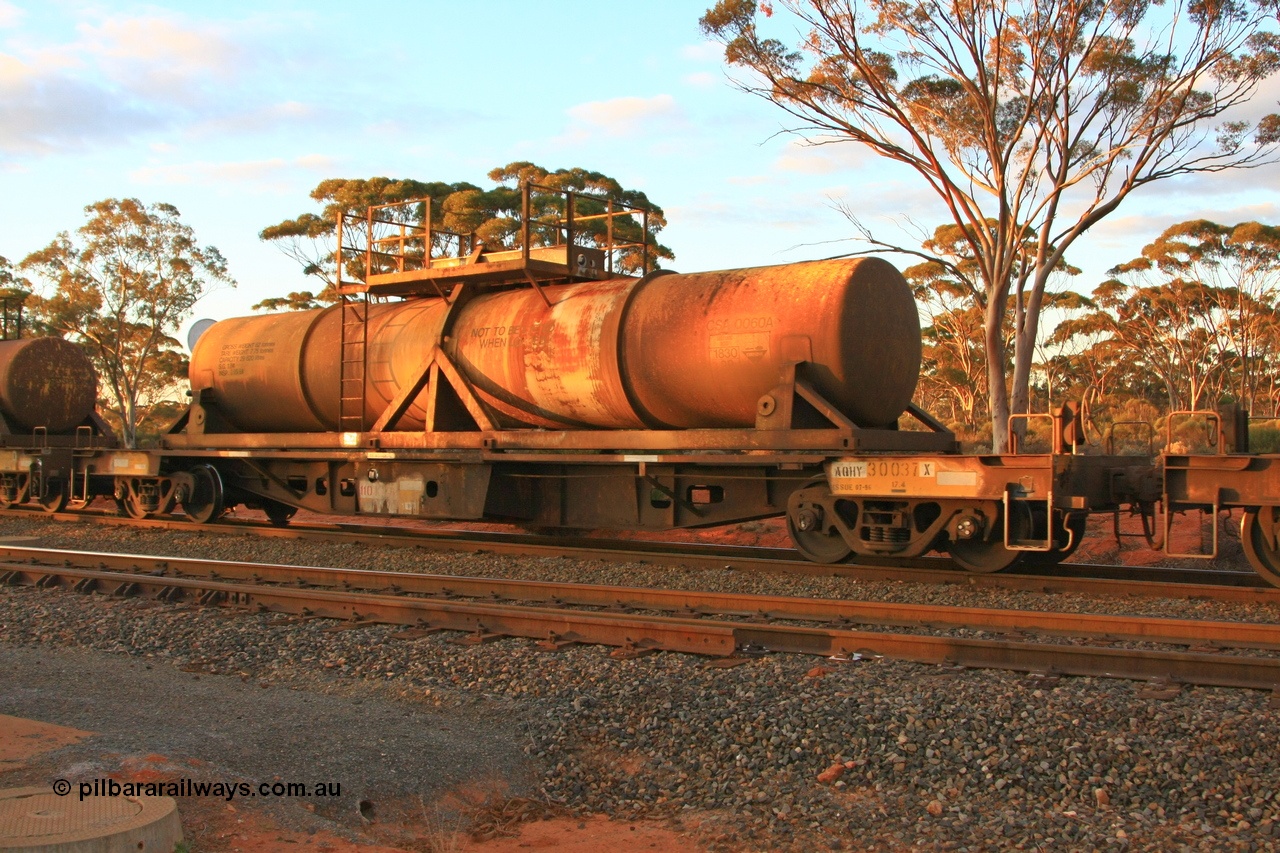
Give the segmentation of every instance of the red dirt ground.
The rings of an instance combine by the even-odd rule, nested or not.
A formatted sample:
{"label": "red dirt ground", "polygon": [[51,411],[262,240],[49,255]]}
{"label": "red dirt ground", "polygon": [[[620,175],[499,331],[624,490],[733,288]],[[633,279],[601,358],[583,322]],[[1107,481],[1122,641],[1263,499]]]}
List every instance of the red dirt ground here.
{"label": "red dirt ground", "polygon": [[[397,809],[395,803],[379,806],[391,815],[368,823],[353,841],[326,832],[308,833],[283,829],[269,816],[256,808],[229,804],[210,798],[179,798],[185,839],[198,853],[525,853],[538,850],[589,853],[607,849],[664,853],[685,853],[702,849],[693,838],[654,823],[611,821],[600,816],[583,820],[561,816],[543,820],[491,824],[505,833],[488,840],[476,842],[452,827],[421,819],[423,803]],[[94,733],[0,714],[0,787],[4,787],[4,772],[38,765],[41,755],[89,736]],[[119,777],[133,781],[156,781],[171,778],[177,763],[159,754],[126,757],[120,761]],[[464,809],[484,801],[492,791],[452,791],[440,805]]]}

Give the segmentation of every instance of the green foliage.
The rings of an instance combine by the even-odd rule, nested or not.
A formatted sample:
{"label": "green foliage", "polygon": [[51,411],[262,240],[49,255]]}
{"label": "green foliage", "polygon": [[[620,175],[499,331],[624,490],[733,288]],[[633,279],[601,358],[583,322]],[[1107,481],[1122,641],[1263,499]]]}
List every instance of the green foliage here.
{"label": "green foliage", "polygon": [[[971,230],[951,223],[937,227],[930,238],[922,243],[930,259],[903,270],[923,315],[923,370],[916,401],[935,414],[962,425],[961,433],[985,428],[990,436],[988,336],[989,307],[980,280],[974,246],[981,238]],[[1013,304],[998,314],[1001,318],[997,350],[1004,356],[1004,370],[1008,370],[1019,307]],[[1066,314],[1079,311],[1087,300],[1071,291],[1045,293],[1045,305]],[[1079,272],[1061,259],[1058,266],[1067,274]],[[989,234],[995,226],[994,220],[984,223]]]}
{"label": "green foliage", "polygon": [[224,259],[215,247],[200,247],[191,228],[180,221],[179,211],[168,203],[145,206],[136,199],[108,199],[85,207],[87,222],[74,235],[63,231],[46,247],[27,256],[20,265],[43,282],[29,301],[29,311],[35,330],[68,338],[83,345],[94,363],[105,398],[101,402],[106,417],[116,423],[126,446],[134,446],[148,415],[160,402],[172,396],[186,374],[186,359],[179,342],[173,336],[198,299],[218,282],[234,286]]}
{"label": "green foliage", "polygon": [[[1046,317],[1061,316],[1040,345],[1031,391],[1032,411],[1044,412],[1068,399],[1085,403],[1092,443],[1103,445],[1110,428],[1118,452],[1141,454],[1165,442],[1165,416],[1173,410],[1212,409],[1226,402],[1241,401],[1255,417],[1254,431],[1269,448],[1270,428],[1256,421],[1280,414],[1280,227],[1254,222],[1226,226],[1202,219],[1172,225],[1131,260],[1115,267],[1089,298],[1073,291],[1045,293]],[[905,269],[923,315],[924,365],[915,401],[951,424],[954,431],[971,439],[976,428],[993,423],[981,397],[987,381],[981,295],[968,275],[974,266],[962,228],[942,226],[925,245],[940,257]],[[1177,424],[1173,440],[1186,447],[1206,447],[1200,426]],[[1013,334],[1009,310],[1001,334],[1007,342]]]}
{"label": "green foliage", "polygon": [[[649,208],[648,233],[643,233],[640,223],[626,216],[615,219],[615,242],[647,243],[651,268],[658,259],[674,260],[673,252],[655,239],[666,223],[663,212],[640,191],[626,189],[608,175],[579,168],[550,171],[523,160],[489,171],[488,178],[496,184],[487,190],[467,182],[448,183],[384,178],[323,180],[311,193],[312,199],[324,205],[321,213],[307,213],[261,230],[259,238],[274,243],[302,266],[304,274],[319,278],[324,284],[317,292],[303,291],[258,302],[254,310],[288,310],[336,301],[336,223],[341,214],[363,221],[369,207],[429,198],[433,256],[465,254],[472,238],[490,250],[517,247],[522,206],[521,185],[527,181],[555,190],[583,193],[576,210],[578,217],[604,213],[605,205],[590,196],[605,196],[630,205]],[[559,225],[565,218],[563,197],[558,193],[534,193],[531,203],[532,240],[536,246],[557,243]],[[379,210],[379,216],[414,224],[424,221],[423,204]],[[602,220],[591,220],[578,224],[578,243],[603,244],[606,226]],[[621,254],[619,272],[632,273],[640,269],[642,252],[636,248]],[[345,277],[356,279],[363,277],[363,260],[352,258],[342,272]],[[344,235],[344,245],[353,246],[353,238]]]}
{"label": "green foliage", "polygon": [[1249,450],[1254,453],[1269,454],[1275,454],[1280,453],[1280,426],[1273,424],[1251,426],[1249,433]]}
{"label": "green foliage", "polygon": [[334,291],[330,288],[317,295],[309,291],[291,292],[286,297],[277,297],[264,299],[252,306],[253,310],[259,310],[272,312],[313,310],[321,307],[325,304],[334,301]]}
{"label": "green foliage", "polygon": [[[162,438],[174,422],[186,412],[190,401],[183,399],[166,398],[157,400],[149,405],[141,408],[135,435],[134,446],[142,448],[159,447]],[[118,434],[123,430],[123,424],[117,412],[106,409],[101,412],[105,420]],[[188,365],[184,359],[178,371],[185,378]]]}
{"label": "green foliage", "polygon": [[1280,228],[1253,222],[1225,226],[1205,220],[1194,220],[1173,225],[1143,249],[1139,257],[1111,269],[1113,277],[1095,288],[1092,309],[1058,328],[1050,342],[1064,346],[1077,344],[1078,356],[1072,364],[1083,373],[1109,376],[1109,391],[1157,400],[1167,410],[1211,408],[1227,398],[1243,401],[1250,410],[1275,412],[1280,378]]}
{"label": "green foliage", "polygon": [[1088,408],[1086,422],[1087,438],[1118,454],[1144,456],[1158,451],[1163,444],[1166,411],[1143,398],[1126,396],[1121,392],[1101,403]]}
{"label": "green foliage", "polygon": [[30,297],[31,286],[28,280],[17,275],[9,260],[0,255],[0,328],[5,338],[18,337],[21,330],[26,301]]}
{"label": "green foliage", "polygon": [[29,294],[31,286],[27,279],[18,276],[9,260],[0,255],[0,298],[9,297],[24,297]]}

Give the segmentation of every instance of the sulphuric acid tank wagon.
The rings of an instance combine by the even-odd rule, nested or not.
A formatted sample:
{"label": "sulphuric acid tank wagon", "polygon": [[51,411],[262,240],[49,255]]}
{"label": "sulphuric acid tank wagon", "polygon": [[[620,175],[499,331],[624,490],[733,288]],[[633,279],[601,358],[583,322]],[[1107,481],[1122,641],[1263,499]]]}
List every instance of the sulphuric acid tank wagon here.
{"label": "sulphuric acid tank wagon", "polygon": [[[376,208],[337,221],[338,305],[322,310],[231,319],[205,327],[190,359],[191,403],[153,449],[119,448],[93,409],[92,371],[74,346],[54,339],[0,344],[0,507],[33,501],[52,511],[107,495],[138,519],[179,509],[193,522],[212,522],[237,505],[261,509],[278,525],[300,508],[331,514],[509,522],[541,529],[670,530],[781,516],[798,551],[815,562],[911,558],[939,550],[970,572],[1000,571],[1022,561],[1055,564],[1081,544],[1087,514],[1129,508],[1150,521],[1161,492],[1151,461],[1098,452],[1086,444],[1077,408],[1017,417],[1045,446],[1001,454],[963,455],[951,431],[910,402],[921,368],[920,326],[910,288],[894,267],[877,259],[837,260],[691,274],[649,270],[648,213],[622,201],[523,184],[522,214],[508,244],[490,249],[469,235],[436,231],[429,198]],[[1164,506],[1244,506],[1245,555],[1272,584],[1280,585],[1273,459],[1228,452],[1212,458],[1165,459]],[[360,222],[351,240],[343,236],[349,220]]]}

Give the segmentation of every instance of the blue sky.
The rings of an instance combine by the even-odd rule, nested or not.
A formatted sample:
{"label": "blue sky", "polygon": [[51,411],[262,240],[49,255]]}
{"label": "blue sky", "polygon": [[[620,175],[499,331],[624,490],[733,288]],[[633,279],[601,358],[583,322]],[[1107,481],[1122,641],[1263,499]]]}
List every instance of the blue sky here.
{"label": "blue sky", "polygon": [[[811,147],[789,134],[783,112],[731,85],[719,46],[703,42],[696,22],[711,0],[653,0],[643,3],[561,0],[340,3],[325,0],[147,4],[0,0],[0,255],[16,261],[83,222],[83,206],[109,196],[175,204],[202,242],[219,247],[240,287],[210,295],[197,308],[197,315],[221,318],[245,313],[259,299],[311,287],[294,262],[256,236],[259,229],[314,208],[307,194],[322,178],[386,176],[485,184],[489,169],[520,159],[554,168],[578,166],[605,172],[664,206],[670,224],[660,239],[678,255],[673,268],[690,272],[824,257],[858,248],[834,201],[844,200],[887,240],[912,243],[899,227],[905,215],[931,228],[945,216],[922,183],[848,144]],[[1271,168],[1168,183],[1130,200],[1068,256],[1085,271],[1076,287],[1090,291],[1107,267],[1128,259],[1170,223],[1201,216],[1229,223],[1252,219],[1280,223],[1280,169]],[[1273,111],[1280,86],[1267,86],[1259,105]]]}

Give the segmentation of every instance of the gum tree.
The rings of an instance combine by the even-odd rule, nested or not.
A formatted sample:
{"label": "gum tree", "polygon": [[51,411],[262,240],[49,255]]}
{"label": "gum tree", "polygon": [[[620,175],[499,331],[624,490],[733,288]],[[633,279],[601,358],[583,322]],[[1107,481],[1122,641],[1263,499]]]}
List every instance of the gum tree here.
{"label": "gum tree", "polygon": [[74,235],[62,231],[48,246],[25,257],[20,267],[42,281],[28,303],[33,321],[42,331],[63,336],[84,346],[93,362],[105,395],[106,414],[118,423],[125,446],[136,447],[139,425],[148,411],[160,405],[186,376],[186,357],[174,335],[201,296],[218,283],[234,285],[222,255],[212,246],[201,247],[175,207],[167,204],[144,205],[136,199],[108,199],[85,207],[87,221]]}
{"label": "gum tree", "polygon": [[1226,374],[1224,387],[1237,400],[1253,410],[1273,362],[1277,323],[1276,306],[1280,299],[1280,227],[1250,221],[1228,226],[1205,220],[1194,220],[1173,225],[1142,250],[1142,255],[1115,271],[1147,275],[1166,282],[1194,281],[1205,286],[1217,311],[1217,359]]}
{"label": "gum tree", "polygon": [[[1153,3],[1143,0],[778,0],[803,32],[797,49],[761,31],[774,6],[749,0],[721,0],[700,20],[704,33],[724,43],[727,63],[747,73],[740,86],[776,104],[796,120],[793,130],[817,142],[852,141],[913,170],[941,201],[969,240],[976,263],[970,281],[985,296],[985,336],[994,450],[1005,450],[1004,424],[1010,411],[1027,411],[1029,382],[1046,284],[1067,249],[1138,189],[1171,178],[1269,163],[1280,135],[1280,115],[1249,119],[1242,107],[1280,66],[1280,40],[1273,31],[1275,4],[1229,0]],[[1010,303],[1015,316],[1011,384],[1001,329]]]}

